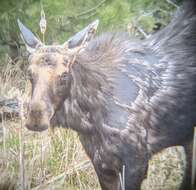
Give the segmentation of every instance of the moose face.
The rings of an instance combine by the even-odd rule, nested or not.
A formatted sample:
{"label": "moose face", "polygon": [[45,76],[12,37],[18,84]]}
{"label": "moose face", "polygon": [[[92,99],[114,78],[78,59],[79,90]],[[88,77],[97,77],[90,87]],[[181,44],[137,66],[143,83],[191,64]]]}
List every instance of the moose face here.
{"label": "moose face", "polygon": [[56,110],[58,110],[61,105],[63,105],[64,100],[68,97],[70,89],[70,85],[71,77],[68,66],[68,57],[58,52],[55,52],[52,47],[50,52],[48,51],[50,47],[46,47],[47,52],[45,52],[41,49],[43,52],[39,52],[38,50],[32,54],[29,58],[28,77],[31,83],[32,88],[31,89],[31,99],[29,103],[29,107],[27,120],[26,124],[27,128],[34,130],[42,130],[47,129],[50,124],[50,121],[54,114]]}
{"label": "moose face", "polygon": [[21,35],[29,52],[29,56],[28,60],[29,64],[28,69],[28,77],[31,83],[31,96],[28,107],[28,112],[26,122],[26,127],[31,130],[36,131],[42,131],[48,128],[53,117],[56,111],[62,106],[65,99],[69,97],[71,82],[72,78],[71,71],[77,55],[81,49],[85,47],[86,43],[92,38],[96,30],[98,25],[98,20],[92,23],[81,31],[75,35],[62,45],[47,46],[43,44],[35,37],[31,31],[27,28],[18,20],[18,24],[21,32]]}

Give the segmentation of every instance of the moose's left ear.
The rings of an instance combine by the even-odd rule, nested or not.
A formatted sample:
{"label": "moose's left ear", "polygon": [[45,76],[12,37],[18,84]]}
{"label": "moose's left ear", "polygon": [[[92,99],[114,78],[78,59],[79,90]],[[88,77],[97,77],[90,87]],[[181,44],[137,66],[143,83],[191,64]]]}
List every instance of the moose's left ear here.
{"label": "moose's left ear", "polygon": [[85,43],[91,40],[94,36],[96,32],[99,22],[99,20],[96,20],[90,24],[82,30],[81,31],[77,33],[66,42],[63,44],[66,46],[70,49],[74,48],[83,44],[84,43]]}
{"label": "moose's left ear", "polygon": [[36,38],[34,34],[25,26],[21,23],[19,19],[17,19],[18,24],[21,34],[21,36],[26,46],[27,50],[31,53],[39,46],[42,45],[42,42]]}

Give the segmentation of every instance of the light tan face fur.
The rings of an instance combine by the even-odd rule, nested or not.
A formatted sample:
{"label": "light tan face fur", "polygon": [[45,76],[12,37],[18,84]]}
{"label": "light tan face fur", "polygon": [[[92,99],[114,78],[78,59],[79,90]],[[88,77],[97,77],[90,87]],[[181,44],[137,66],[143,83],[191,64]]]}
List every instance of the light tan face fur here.
{"label": "light tan face fur", "polygon": [[69,72],[69,65],[68,67],[70,61],[69,57],[54,48],[45,48],[45,49],[41,51],[37,51],[30,55],[29,60],[28,74],[30,82],[32,87],[31,92],[31,99],[29,103],[27,120],[26,123],[26,128],[36,131],[40,131],[44,130],[48,128],[50,124],[50,120],[51,120],[55,112],[64,101],[67,96],[68,96],[70,85],[71,76]]}
{"label": "light tan face fur", "polygon": [[94,36],[100,21],[96,20],[70,38],[63,45],[58,45],[46,46],[18,19],[17,21],[21,34],[21,36],[25,44],[27,49],[30,54],[29,59],[29,64],[28,73],[32,88],[32,92],[31,99],[29,103],[28,110],[26,125],[27,128],[36,131],[40,131],[44,130],[48,128],[51,120],[55,113],[63,103],[68,96],[70,91],[71,80],[70,67],[75,62],[75,58],[79,51],[81,51],[86,45]]}

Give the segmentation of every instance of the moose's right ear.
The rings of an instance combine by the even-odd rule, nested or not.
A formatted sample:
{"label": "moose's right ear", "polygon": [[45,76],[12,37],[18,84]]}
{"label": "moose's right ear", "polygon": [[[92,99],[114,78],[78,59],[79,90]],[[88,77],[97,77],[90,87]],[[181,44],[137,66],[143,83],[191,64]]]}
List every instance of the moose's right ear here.
{"label": "moose's right ear", "polygon": [[78,47],[82,45],[84,44],[82,43],[86,43],[90,41],[94,36],[96,32],[99,22],[99,20],[96,20],[90,24],[82,30],[74,35],[74,36],[71,37],[68,41],[63,44],[70,49]]}
{"label": "moose's right ear", "polygon": [[18,25],[21,33],[21,37],[23,40],[26,46],[26,47],[29,52],[30,53],[34,52],[37,47],[43,44],[42,43],[42,42],[36,38],[34,34],[25,26],[21,23],[19,19],[17,19]]}

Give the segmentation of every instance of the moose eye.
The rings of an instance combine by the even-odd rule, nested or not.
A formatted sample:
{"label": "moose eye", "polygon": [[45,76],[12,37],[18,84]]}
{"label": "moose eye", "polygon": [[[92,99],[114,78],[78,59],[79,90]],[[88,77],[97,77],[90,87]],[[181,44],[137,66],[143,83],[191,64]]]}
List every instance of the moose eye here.
{"label": "moose eye", "polygon": [[65,72],[60,76],[61,80],[66,80],[68,77],[68,72]]}
{"label": "moose eye", "polygon": [[65,72],[62,74],[61,75],[59,78],[59,84],[61,85],[65,85],[67,82],[67,78],[68,80],[69,73]]}

